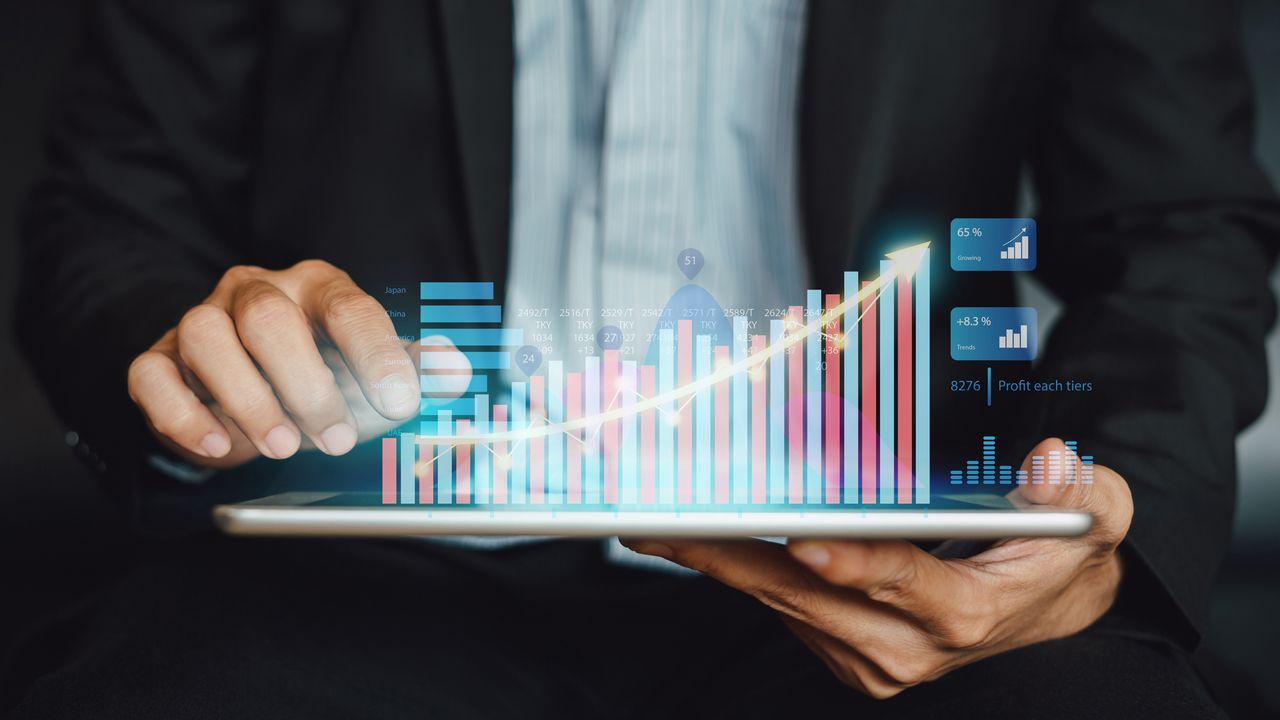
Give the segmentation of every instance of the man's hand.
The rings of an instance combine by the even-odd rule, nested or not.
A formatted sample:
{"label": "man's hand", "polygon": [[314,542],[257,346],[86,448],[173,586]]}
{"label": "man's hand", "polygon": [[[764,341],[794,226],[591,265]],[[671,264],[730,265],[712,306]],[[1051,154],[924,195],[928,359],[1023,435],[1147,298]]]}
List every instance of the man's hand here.
{"label": "man's hand", "polygon": [[[381,304],[360,289],[347,274],[323,261],[308,260],[280,272],[245,266],[231,268],[204,302],[188,311],[178,325],[132,362],[128,375],[128,390],[161,440],[192,462],[218,468],[232,467],[260,455],[278,460],[292,456],[301,448],[313,446],[330,455],[346,454],[359,440],[383,433],[417,414],[420,401],[417,355],[423,351],[457,352],[445,339],[427,348],[401,341]],[[448,383],[442,395],[457,394],[465,388],[471,367],[460,357],[447,364],[458,380]]]}
{"label": "man's hand", "polygon": [[[786,547],[764,542],[700,542],[640,541],[627,543],[633,550],[670,559],[750,594],[777,611],[794,633],[818,655],[841,681],[875,698],[890,697],[910,686],[937,678],[955,668],[1020,646],[1074,634],[1097,620],[1113,603],[1122,573],[1117,547],[1127,533],[1134,506],[1125,479],[1106,468],[1095,465],[1093,484],[1060,483],[1019,486],[1012,494],[1014,501],[1086,510],[1095,516],[1091,532],[1079,538],[1010,539],[968,559],[942,560],[905,541],[791,541]],[[1044,455],[1055,450],[1076,461],[1060,440],[1043,441],[1032,453]]]}

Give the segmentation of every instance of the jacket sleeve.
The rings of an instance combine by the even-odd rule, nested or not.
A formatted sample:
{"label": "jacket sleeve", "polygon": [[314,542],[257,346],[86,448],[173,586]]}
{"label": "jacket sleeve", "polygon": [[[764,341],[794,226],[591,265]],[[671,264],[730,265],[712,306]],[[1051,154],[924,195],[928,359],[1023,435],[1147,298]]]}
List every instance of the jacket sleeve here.
{"label": "jacket sleeve", "polygon": [[127,365],[210,291],[226,267],[237,262],[246,236],[246,187],[250,177],[257,39],[256,2],[155,2],[99,1],[88,7],[80,50],[50,111],[46,139],[46,169],[26,199],[20,219],[22,277],[15,319],[21,346],[84,457],[119,491],[135,480],[148,434],[126,391]]}
{"label": "jacket sleeve", "polygon": [[1260,414],[1268,392],[1263,340],[1276,312],[1267,283],[1280,235],[1280,206],[1251,153],[1252,96],[1239,39],[1239,9],[1219,0],[1111,1],[1063,2],[1050,82],[1041,91],[1039,134],[1035,142],[1033,169],[1041,202],[1039,276],[1066,307],[1053,331],[1039,371],[1045,376],[1093,382],[1093,392],[1056,394],[1041,403],[1040,433],[1079,438],[1081,449],[1125,476],[1132,489],[1136,511],[1124,550],[1129,568],[1121,595],[1132,612],[1171,619],[1160,632],[1185,645],[1194,645],[1207,618],[1210,585],[1229,541],[1235,495],[1237,433]]}

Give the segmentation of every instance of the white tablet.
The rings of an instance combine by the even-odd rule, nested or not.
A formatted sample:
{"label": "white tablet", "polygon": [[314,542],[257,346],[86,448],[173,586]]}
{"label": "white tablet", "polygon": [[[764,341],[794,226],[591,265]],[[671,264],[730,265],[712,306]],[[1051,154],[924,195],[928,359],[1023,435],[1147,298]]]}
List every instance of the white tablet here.
{"label": "white tablet", "polygon": [[1075,536],[1087,532],[1093,520],[1089,513],[1039,507],[1014,507],[1004,496],[984,494],[936,496],[928,506],[910,506],[798,505],[717,506],[713,509],[675,510],[658,507],[628,508],[575,507],[571,505],[517,506],[491,505],[384,505],[377,493],[290,492],[215,508],[214,517],[221,530],[234,535],[359,536],[507,535],[577,537],[694,537],[717,538],[784,537],[896,539],[989,539],[1037,536]]}

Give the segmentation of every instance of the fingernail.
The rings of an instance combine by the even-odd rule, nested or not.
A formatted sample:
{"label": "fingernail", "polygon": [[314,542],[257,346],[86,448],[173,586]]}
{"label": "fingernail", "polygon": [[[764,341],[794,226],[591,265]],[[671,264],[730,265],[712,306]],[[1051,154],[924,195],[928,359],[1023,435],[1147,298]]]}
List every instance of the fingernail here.
{"label": "fingernail", "polygon": [[321,432],[321,440],[327,453],[333,455],[345,454],[355,445],[357,438],[356,430],[346,423],[338,423]]}
{"label": "fingernail", "polygon": [[669,546],[662,543],[650,541],[636,542],[629,545],[633,551],[643,554],[651,555],[667,559],[674,557],[674,550]]}
{"label": "fingernail", "polygon": [[201,440],[200,447],[207,456],[214,458],[218,458],[227,454],[230,449],[230,443],[228,439],[221,435],[216,433],[209,433]]}
{"label": "fingernail", "polygon": [[394,417],[407,417],[417,412],[420,401],[420,395],[419,388],[399,375],[389,375],[378,383],[379,391],[379,396],[385,412]]}
{"label": "fingernail", "polygon": [[817,568],[822,567],[828,564],[830,560],[830,553],[823,546],[816,544],[805,544],[791,545],[792,556],[809,566]]}
{"label": "fingernail", "polygon": [[275,459],[287,458],[296,452],[300,444],[300,435],[293,429],[285,425],[278,425],[268,432],[265,438],[265,443]]}

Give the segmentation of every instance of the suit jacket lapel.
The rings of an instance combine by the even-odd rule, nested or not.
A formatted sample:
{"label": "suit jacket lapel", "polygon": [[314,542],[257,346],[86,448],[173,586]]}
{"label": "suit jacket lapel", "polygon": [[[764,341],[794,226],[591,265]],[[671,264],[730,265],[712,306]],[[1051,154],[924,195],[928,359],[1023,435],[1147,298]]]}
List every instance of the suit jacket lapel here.
{"label": "suit jacket lapel", "polygon": [[505,286],[508,258],[512,159],[514,54],[513,39],[513,12],[510,2],[489,3],[472,0],[441,0],[439,4],[446,64],[452,92],[454,113],[470,228],[481,274],[494,282],[499,296]]}

